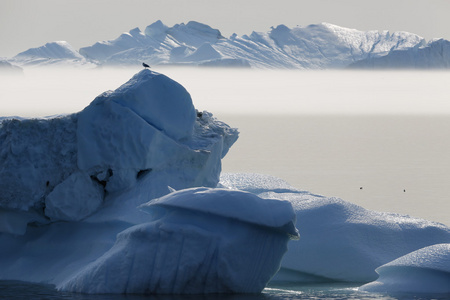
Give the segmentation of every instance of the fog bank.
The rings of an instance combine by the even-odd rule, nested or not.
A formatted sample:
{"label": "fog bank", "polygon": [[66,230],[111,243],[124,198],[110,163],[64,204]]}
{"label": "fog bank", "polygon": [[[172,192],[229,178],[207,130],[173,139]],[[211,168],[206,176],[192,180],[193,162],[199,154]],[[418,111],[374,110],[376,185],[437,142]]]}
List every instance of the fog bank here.
{"label": "fog bank", "polygon": [[[190,92],[196,107],[200,110],[207,110],[215,114],[275,114],[279,115],[318,114],[349,114],[353,115],[366,114],[450,114],[450,104],[446,96],[450,93],[450,72],[440,71],[311,71],[289,70],[258,70],[164,67],[156,67],[155,71],[163,73],[182,84]],[[18,116],[35,117],[80,111],[102,92],[117,88],[140,69],[98,69],[90,70],[55,68],[25,69],[23,76],[0,75],[1,82],[0,97],[1,116]]]}

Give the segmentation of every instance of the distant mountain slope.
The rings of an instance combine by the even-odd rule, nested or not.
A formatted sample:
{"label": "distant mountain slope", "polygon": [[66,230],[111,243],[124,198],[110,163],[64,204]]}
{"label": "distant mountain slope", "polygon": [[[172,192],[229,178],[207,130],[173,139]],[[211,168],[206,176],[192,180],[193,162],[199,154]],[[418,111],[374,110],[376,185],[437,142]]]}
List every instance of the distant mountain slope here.
{"label": "distant mountain slope", "polygon": [[392,51],[388,54],[382,57],[372,57],[354,63],[349,66],[351,68],[376,69],[402,68],[427,69],[443,69],[450,68],[450,41],[441,39],[430,41],[427,45],[420,47],[415,47],[399,50]]}
{"label": "distant mountain slope", "polygon": [[14,56],[10,61],[18,65],[24,66],[37,65],[41,66],[46,65],[71,64],[76,65],[81,65],[87,63],[86,59],[66,41],[58,41],[54,42],[50,42],[40,47],[35,48],[31,48]]}
{"label": "distant mountain slope", "polygon": [[223,37],[219,30],[214,29],[207,25],[192,21],[186,24],[178,24],[172,27],[165,26],[160,20],[146,27],[143,33],[137,27],[129,32],[124,33],[114,40],[100,42],[88,47],[81,48],[79,53],[87,58],[95,60],[102,64],[114,65],[121,64],[137,64],[144,60],[152,65],[163,64],[203,64],[225,62],[232,64],[238,63],[259,68],[342,68],[356,61],[370,57],[385,55],[390,51],[400,49],[405,49],[419,45],[425,44],[425,40],[417,35],[404,32],[396,32],[392,34],[387,31],[361,31],[341,27],[326,23],[301,27],[289,28],[283,25],[278,26],[265,33],[254,32],[250,35],[238,36],[234,34],[229,38]]}

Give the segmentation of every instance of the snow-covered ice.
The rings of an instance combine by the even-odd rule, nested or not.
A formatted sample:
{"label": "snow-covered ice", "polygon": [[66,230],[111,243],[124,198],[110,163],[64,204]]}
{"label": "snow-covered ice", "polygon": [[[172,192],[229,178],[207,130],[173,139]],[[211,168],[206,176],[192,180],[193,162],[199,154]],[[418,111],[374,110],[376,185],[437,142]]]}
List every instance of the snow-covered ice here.
{"label": "snow-covered ice", "polygon": [[[48,283],[66,291],[93,293],[189,293],[260,292],[269,281],[319,282],[334,281],[369,282],[381,278],[365,288],[387,287],[385,279],[398,283],[405,282],[405,270],[414,269],[412,281],[429,274],[441,283],[429,286],[443,287],[448,277],[448,245],[450,241],[450,228],[441,224],[397,214],[371,211],[337,198],[330,198],[296,189],[280,179],[265,175],[251,174],[221,174],[221,161],[238,137],[238,131],[219,121],[206,111],[197,112],[189,94],[180,84],[165,76],[146,69],[141,71],[116,90],[103,93],[80,113],[43,119],[0,118],[0,279]],[[221,38],[201,26],[207,33],[208,39]],[[298,236],[297,227],[302,238],[298,241],[288,241]]]}
{"label": "snow-covered ice", "polygon": [[297,216],[296,226],[299,230],[301,238],[298,242],[292,242],[288,245],[289,250],[284,257],[280,272],[275,276],[274,281],[313,282],[345,281],[352,282],[367,282],[375,280],[377,276],[375,269],[399,257],[421,248],[435,244],[450,242],[450,228],[441,224],[398,214],[371,211],[338,198],[331,198],[313,194],[294,188],[282,180],[270,176],[255,174],[222,174],[220,184],[224,187],[252,192],[262,198],[286,200],[290,201],[293,206]]}
{"label": "snow-covered ice", "polygon": [[147,70],[143,70],[116,90],[103,93],[80,113],[44,119],[3,118],[0,127],[0,279],[50,283],[62,290],[91,293],[255,293],[261,291],[278,269],[289,239],[299,237],[295,225],[295,215],[289,202],[262,199],[250,193],[213,188],[218,184],[221,170],[221,161],[238,137],[238,131],[217,120],[209,112],[196,112],[189,93],[178,83],[163,75]]}
{"label": "snow-covered ice", "polygon": [[[162,194],[162,189],[157,187],[156,183],[165,187],[169,185],[179,189],[195,186],[215,186],[219,179],[222,158],[237,138],[238,132],[205,112],[198,118],[189,94],[182,86],[165,76],[148,70],[143,70],[115,91],[106,92],[99,96],[80,113],[47,119],[4,119],[0,125],[0,190],[0,208],[30,215],[29,222],[34,222],[37,216],[53,221],[64,220],[80,220],[94,213],[102,206],[111,206],[114,201],[107,199],[114,193],[120,193],[143,181],[148,185],[155,185],[152,191],[153,197],[141,200],[140,204]],[[9,232],[13,227],[9,225],[1,227],[0,231]]]}
{"label": "snow-covered ice", "polygon": [[422,248],[399,258],[376,269],[377,273],[379,274],[379,278],[375,281],[358,288],[363,291],[389,293],[415,293],[437,294],[450,293],[450,244],[446,244],[438,244]]}
{"label": "snow-covered ice", "polygon": [[108,252],[57,287],[61,290],[88,293],[140,293],[173,294],[233,293],[258,293],[263,289],[279,268],[282,256],[286,252],[288,238],[298,238],[298,232],[294,226],[295,215],[289,202],[276,200],[265,200],[247,192],[210,188],[193,188],[175,192],[141,206],[141,209],[151,214],[151,221],[130,228],[120,233],[115,244]]}

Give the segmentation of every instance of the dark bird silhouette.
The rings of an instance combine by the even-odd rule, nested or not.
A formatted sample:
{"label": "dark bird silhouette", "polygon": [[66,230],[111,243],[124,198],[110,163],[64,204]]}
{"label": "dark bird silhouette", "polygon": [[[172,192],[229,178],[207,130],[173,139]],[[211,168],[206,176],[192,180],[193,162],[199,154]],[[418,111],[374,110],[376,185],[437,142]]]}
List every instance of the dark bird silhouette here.
{"label": "dark bird silhouette", "polygon": [[144,63],[142,63],[142,66],[145,68],[150,68],[150,66],[148,64]]}

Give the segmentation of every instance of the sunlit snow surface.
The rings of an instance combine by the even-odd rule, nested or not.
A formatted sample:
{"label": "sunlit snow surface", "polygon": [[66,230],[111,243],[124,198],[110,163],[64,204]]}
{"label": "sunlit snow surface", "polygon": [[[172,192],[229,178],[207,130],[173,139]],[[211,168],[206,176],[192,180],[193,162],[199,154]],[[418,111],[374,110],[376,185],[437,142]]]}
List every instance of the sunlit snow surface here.
{"label": "sunlit snow surface", "polygon": [[331,198],[313,194],[295,189],[280,179],[265,175],[251,174],[222,174],[220,184],[226,187],[252,192],[263,198],[289,200],[293,206],[297,216],[296,226],[299,230],[301,237],[299,241],[289,242],[289,251],[283,258],[281,271],[275,276],[274,281],[311,282],[343,281],[358,282],[367,282],[377,279],[376,268],[399,257],[421,248],[438,243],[448,243],[450,239],[450,230],[447,226],[437,223],[398,214],[371,211],[338,198]]}
{"label": "sunlit snow surface", "polygon": [[361,291],[392,293],[446,293],[450,296],[450,244],[438,244],[420,249],[401,257],[378,268],[376,270],[380,277],[375,281],[365,285],[360,288]]}
{"label": "sunlit snow surface", "polygon": [[243,293],[260,293],[279,268],[281,258],[286,251],[288,238],[298,238],[298,233],[294,226],[295,216],[289,201],[265,200],[247,192],[206,188],[194,188],[175,192],[141,206],[143,210],[149,212],[152,216],[150,222],[134,226],[120,233],[115,244],[108,252],[57,287],[59,290],[89,293],[131,293],[176,294]]}

